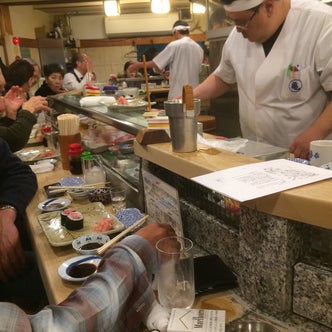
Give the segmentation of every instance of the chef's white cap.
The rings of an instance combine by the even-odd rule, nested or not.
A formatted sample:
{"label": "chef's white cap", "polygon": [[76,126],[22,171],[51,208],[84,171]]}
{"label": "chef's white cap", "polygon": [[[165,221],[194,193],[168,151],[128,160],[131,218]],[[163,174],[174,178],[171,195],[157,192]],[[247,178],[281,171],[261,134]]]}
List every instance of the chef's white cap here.
{"label": "chef's white cap", "polygon": [[264,0],[236,0],[231,3],[226,5],[225,3],[224,6],[225,11],[234,12],[244,11],[255,7],[261,4]]}
{"label": "chef's white cap", "polygon": [[188,25],[189,26],[179,25],[177,27],[176,25],[173,29],[173,33],[175,30],[190,30],[190,26]]}

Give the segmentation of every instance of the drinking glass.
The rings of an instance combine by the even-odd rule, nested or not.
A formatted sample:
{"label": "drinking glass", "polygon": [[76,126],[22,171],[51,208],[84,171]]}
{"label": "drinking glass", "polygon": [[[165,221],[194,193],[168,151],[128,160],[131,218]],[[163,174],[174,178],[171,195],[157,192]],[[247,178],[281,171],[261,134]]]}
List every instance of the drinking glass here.
{"label": "drinking glass", "polygon": [[87,155],[83,157],[82,158],[82,166],[84,177],[85,183],[88,184],[92,184],[101,183],[106,181],[106,174],[104,169],[100,162],[96,158],[91,155]]}
{"label": "drinking glass", "polygon": [[126,208],[126,189],[119,187],[114,187],[116,188],[112,188],[110,193],[112,206],[116,213],[120,211],[125,208]]}
{"label": "drinking glass", "polygon": [[167,308],[191,308],[194,302],[195,296],[194,274],[193,253],[193,242],[187,238],[175,236],[171,236],[159,240],[156,245],[158,256],[159,267],[157,275],[158,293],[158,300],[161,305]]}

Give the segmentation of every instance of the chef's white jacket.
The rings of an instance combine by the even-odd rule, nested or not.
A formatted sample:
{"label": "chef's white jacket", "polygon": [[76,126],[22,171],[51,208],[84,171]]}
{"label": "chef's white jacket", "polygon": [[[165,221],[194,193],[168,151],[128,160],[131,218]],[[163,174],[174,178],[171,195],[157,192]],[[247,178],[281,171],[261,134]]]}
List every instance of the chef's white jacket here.
{"label": "chef's white jacket", "polygon": [[227,83],[231,84],[237,82],[239,97],[239,106],[241,130],[244,137],[253,140],[287,148],[299,134],[312,125],[322,112],[328,103],[327,92],[332,91],[332,7],[323,4],[314,0],[292,0],[290,10],[279,35],[267,57],[265,56],[262,44],[250,42],[234,29],[232,31],[223,48],[221,61],[214,73]]}
{"label": "chef's white jacket", "polygon": [[159,69],[164,69],[168,64],[170,67],[170,71],[169,84],[170,88],[168,98],[170,100],[182,95],[182,89],[184,85],[189,84],[195,87],[199,84],[199,75],[203,58],[203,50],[198,43],[194,41],[189,37],[186,36],[171,42],[152,60],[157,65]]}

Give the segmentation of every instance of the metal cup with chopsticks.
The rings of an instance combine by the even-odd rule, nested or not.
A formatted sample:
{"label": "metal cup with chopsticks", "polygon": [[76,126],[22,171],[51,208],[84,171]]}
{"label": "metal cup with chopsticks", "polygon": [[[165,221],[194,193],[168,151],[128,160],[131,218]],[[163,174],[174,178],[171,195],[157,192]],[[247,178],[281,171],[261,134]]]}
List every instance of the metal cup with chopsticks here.
{"label": "metal cup with chopsticks", "polygon": [[166,114],[169,118],[170,132],[171,136],[172,148],[173,152],[192,152],[197,150],[197,119],[200,112],[200,100],[193,97],[193,88],[189,85],[185,85],[183,88],[183,92],[182,101],[177,99],[163,102]]}

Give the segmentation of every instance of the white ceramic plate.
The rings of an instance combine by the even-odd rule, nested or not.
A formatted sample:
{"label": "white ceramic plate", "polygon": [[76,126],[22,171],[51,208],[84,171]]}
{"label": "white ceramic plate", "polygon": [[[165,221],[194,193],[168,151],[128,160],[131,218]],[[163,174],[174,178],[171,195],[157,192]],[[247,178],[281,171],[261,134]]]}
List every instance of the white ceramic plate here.
{"label": "white ceramic plate", "polygon": [[95,265],[97,270],[97,268],[101,260],[101,257],[96,255],[79,255],[81,256],[74,257],[67,260],[60,265],[58,269],[58,275],[64,280],[74,282],[81,282],[87,279],[91,274],[87,276],[79,278],[75,278],[69,275],[70,271],[70,269],[74,266],[81,264],[91,264]]}
{"label": "white ceramic plate", "polygon": [[38,204],[38,207],[41,211],[48,212],[56,211],[65,209],[67,207],[71,204],[71,200],[68,199],[63,197],[59,197],[61,198],[55,198],[49,199]]}
{"label": "white ceramic plate", "polygon": [[72,177],[61,178],[59,181],[60,185],[63,186],[79,186],[84,184],[85,182],[83,178],[78,176],[70,176]]}

